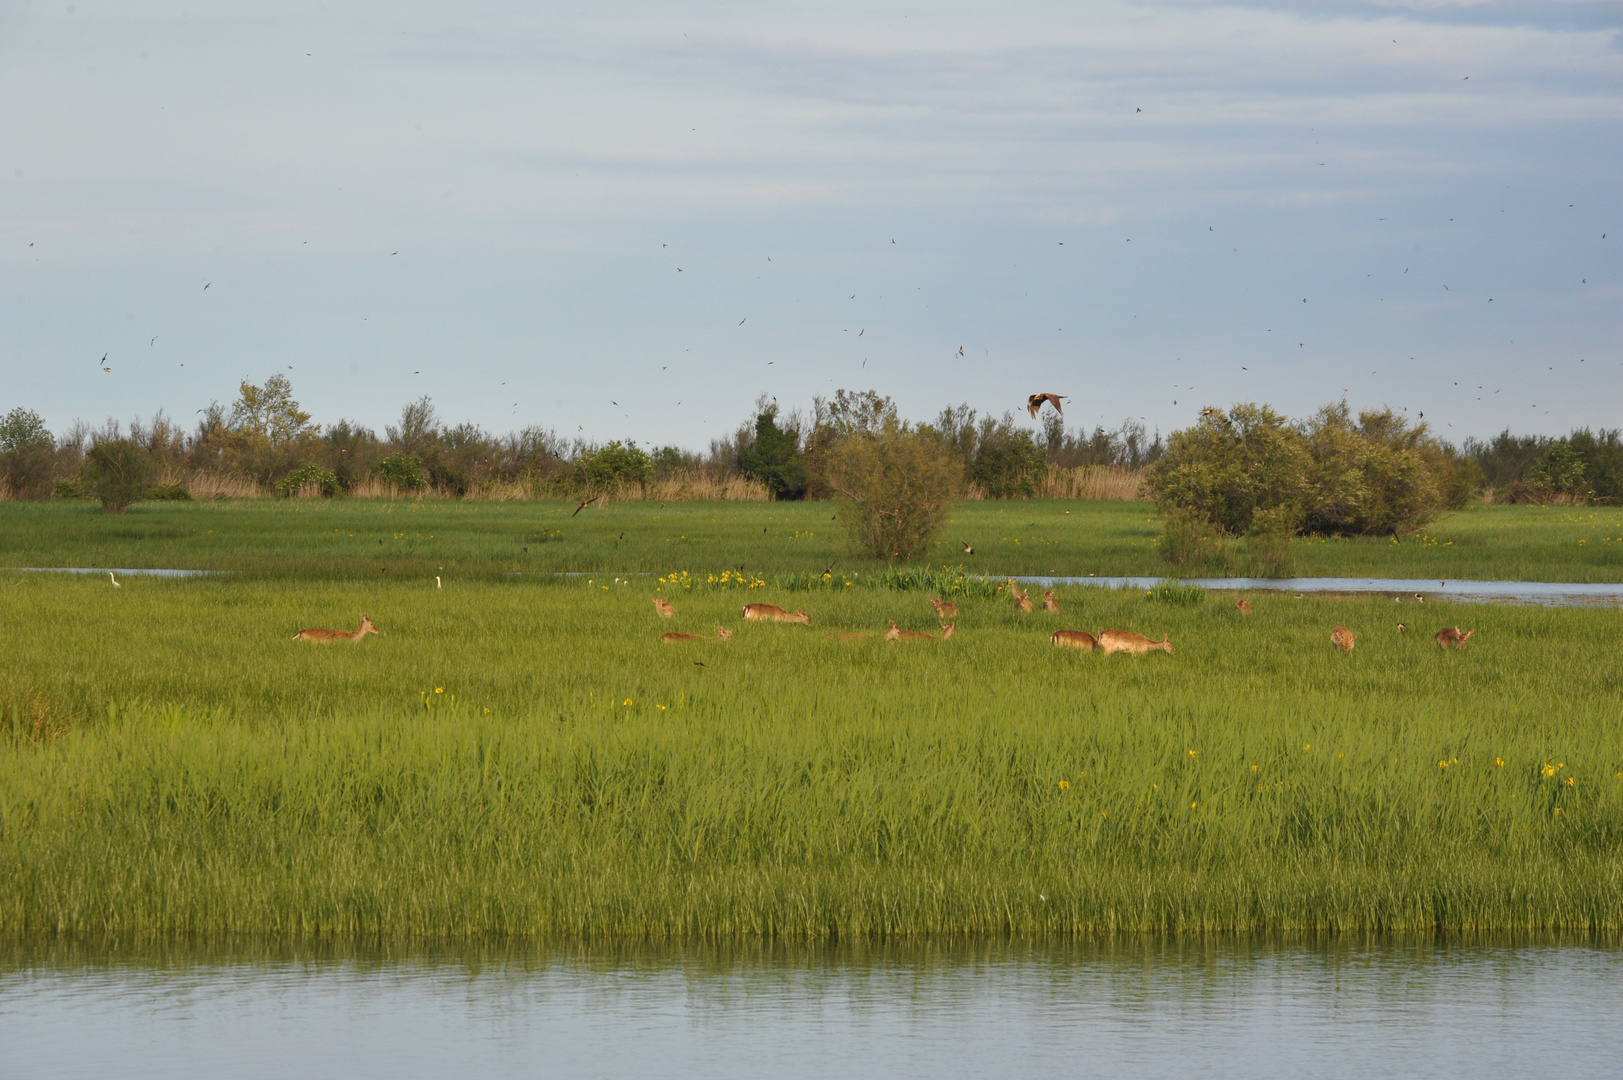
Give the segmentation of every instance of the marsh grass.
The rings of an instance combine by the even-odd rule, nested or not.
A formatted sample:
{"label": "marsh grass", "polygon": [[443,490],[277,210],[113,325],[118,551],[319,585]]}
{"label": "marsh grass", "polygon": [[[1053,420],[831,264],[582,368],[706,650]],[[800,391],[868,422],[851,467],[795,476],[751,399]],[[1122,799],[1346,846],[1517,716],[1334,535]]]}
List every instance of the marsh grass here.
{"label": "marsh grass", "polygon": [[[563,571],[708,572],[731,566],[759,576],[869,572],[889,566],[921,569],[961,563],[969,575],[1163,575],[1169,572],[1156,546],[1162,523],[1147,503],[1056,501],[966,501],[958,504],[945,541],[921,559],[880,562],[850,554],[836,505],[828,503],[676,502],[605,503],[574,514],[575,504],[436,499],[207,500],[186,503],[139,503],[115,518],[82,501],[0,503],[0,566],[181,567],[347,580],[444,576],[493,580]],[[1623,513],[1615,509],[1507,506],[1452,513],[1414,537],[1362,539],[1298,538],[1288,545],[1289,565],[1297,575],[1553,581],[1623,581]],[[1241,541],[1221,541],[1233,547],[1232,570],[1252,572]],[[1211,568],[1194,564],[1171,570],[1178,576],[1200,576]]]}
{"label": "marsh grass", "polygon": [[[809,608],[811,627],[740,623],[733,590],[684,593],[670,622],[653,614],[648,583],[576,578],[554,584],[132,579],[118,592],[95,580],[0,574],[4,686],[29,686],[67,726],[53,739],[0,741],[0,932],[576,937],[845,939],[899,936],[1069,936],[1139,931],[1354,932],[1616,931],[1623,926],[1623,740],[1616,611],[1427,604],[1429,620],[1478,630],[1469,650],[1442,652],[1423,633],[1397,634],[1390,603],[1260,596],[1244,620],[1226,606],[1150,604],[1140,591],[1060,589],[1061,614],[1019,614],[1004,602],[964,598],[952,642],[839,641],[831,630],[934,629],[927,594],[861,588],[813,597],[760,587],[749,598]],[[1047,645],[1058,627],[1170,633],[1177,655],[1099,657]],[[310,646],[288,640],[302,626],[351,626],[365,610],[385,632],[355,645]],[[707,634],[717,623],[735,628],[732,644],[661,645],[667,628]],[[1359,649],[1343,657],[1327,641],[1336,624],[1360,632]]]}

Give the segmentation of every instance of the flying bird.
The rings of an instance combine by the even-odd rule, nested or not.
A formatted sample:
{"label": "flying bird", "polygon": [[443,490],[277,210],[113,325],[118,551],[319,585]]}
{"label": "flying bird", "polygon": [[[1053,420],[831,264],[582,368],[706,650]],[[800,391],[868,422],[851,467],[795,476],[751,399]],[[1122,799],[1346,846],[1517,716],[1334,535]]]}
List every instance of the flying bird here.
{"label": "flying bird", "polygon": [[204,287],[203,286],[204,291],[205,291],[210,287],[211,283],[210,281],[210,283],[206,283]]}
{"label": "flying bird", "polygon": [[1028,399],[1028,411],[1031,417],[1035,418],[1045,402],[1051,403],[1059,414],[1063,414],[1062,403],[1062,396],[1050,393],[1032,394]]}
{"label": "flying bird", "polygon": [[964,553],[973,555],[974,551],[973,547],[968,542],[961,542]]}
{"label": "flying bird", "polygon": [[961,357],[965,355],[965,350],[961,345],[958,351],[957,355]]}
{"label": "flying bird", "polygon": [[595,498],[595,496],[580,503],[572,514],[571,517],[575,516],[593,502]]}

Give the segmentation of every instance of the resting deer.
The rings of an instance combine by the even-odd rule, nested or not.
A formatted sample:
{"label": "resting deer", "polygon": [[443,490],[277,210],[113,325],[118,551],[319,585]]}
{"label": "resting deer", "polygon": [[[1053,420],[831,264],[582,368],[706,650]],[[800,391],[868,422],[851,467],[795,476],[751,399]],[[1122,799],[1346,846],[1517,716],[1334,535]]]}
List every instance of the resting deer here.
{"label": "resting deer", "polygon": [[[883,638],[890,641],[909,640],[936,640],[935,636],[930,634],[903,630],[899,628],[895,620],[890,620],[890,628],[884,633]],[[941,624],[944,632],[944,637],[951,637],[951,624]]]}
{"label": "resting deer", "polygon": [[654,597],[652,601],[659,616],[663,618],[670,618],[674,616],[675,612],[674,606],[664,599],[660,597]]}
{"label": "resting deer", "polygon": [[796,623],[809,625],[811,620],[808,614],[802,610],[792,613],[776,605],[762,604],[745,604],[741,612],[742,618],[751,621],[766,621]]}
{"label": "resting deer", "polygon": [[1465,648],[1474,631],[1462,631],[1456,626],[1439,630],[1434,637],[1439,646],[1445,649],[1450,647]]}
{"label": "resting deer", "polygon": [[1060,630],[1051,635],[1050,641],[1052,645],[1070,647],[1085,651],[1091,651],[1099,647],[1099,640],[1093,635],[1084,631],[1066,630]]}
{"label": "resting deer", "polygon": [[314,628],[302,630],[293,636],[293,640],[327,643],[340,640],[359,641],[367,634],[377,634],[381,633],[368,616],[363,614],[359,628],[352,632],[330,629],[320,629]]}
{"label": "resting deer", "polygon": [[1354,649],[1356,642],[1356,635],[1345,627],[1336,627],[1331,636],[1331,641],[1333,645],[1345,654],[1350,652]]}
{"label": "resting deer", "polygon": [[1139,633],[1113,630],[1104,630],[1097,636],[1097,646],[1103,653],[1127,652],[1137,656],[1152,651],[1163,651],[1171,655],[1174,651],[1167,635],[1157,642]]}
{"label": "resting deer", "polygon": [[661,635],[661,641],[665,643],[676,643],[690,641],[708,641],[713,640],[730,641],[734,638],[732,632],[723,627],[717,627],[717,638],[713,639],[699,635],[674,632],[669,632]]}
{"label": "resting deer", "polygon": [[1252,614],[1253,608],[1247,599],[1242,598],[1237,601],[1235,606],[1238,613],[1243,616]]}
{"label": "resting deer", "polygon": [[1014,602],[1017,611],[1024,613],[1031,613],[1033,610],[1033,605],[1028,594],[1021,592],[1013,592]]}
{"label": "resting deer", "polygon": [[935,610],[939,618],[952,618],[957,616],[958,612],[958,608],[954,603],[946,602],[938,597],[931,599],[931,603]]}
{"label": "resting deer", "polygon": [[1058,602],[1055,598],[1053,589],[1045,590],[1042,604],[1043,608],[1046,612],[1057,612],[1061,609]]}

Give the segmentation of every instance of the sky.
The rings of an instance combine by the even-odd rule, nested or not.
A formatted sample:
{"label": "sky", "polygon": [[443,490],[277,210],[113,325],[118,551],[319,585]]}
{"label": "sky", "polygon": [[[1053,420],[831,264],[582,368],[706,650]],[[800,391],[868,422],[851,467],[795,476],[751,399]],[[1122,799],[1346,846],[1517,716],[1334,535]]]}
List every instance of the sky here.
{"label": "sky", "polygon": [[792,411],[840,388],[883,392],[914,420],[959,403],[997,415],[1041,391],[1067,395],[1065,421],[1076,430],[1137,420],[1163,433],[1192,424],[1202,407],[1261,401],[1298,418],[1329,402],[1408,411],[1447,439],[1623,426],[1623,3],[1615,0],[1001,3],[372,3],[0,1],[0,409],[34,408],[52,428],[166,413],[188,427],[199,410],[280,372],[315,419],[383,427],[424,394],[447,421],[702,449],[746,420],[762,393]]}

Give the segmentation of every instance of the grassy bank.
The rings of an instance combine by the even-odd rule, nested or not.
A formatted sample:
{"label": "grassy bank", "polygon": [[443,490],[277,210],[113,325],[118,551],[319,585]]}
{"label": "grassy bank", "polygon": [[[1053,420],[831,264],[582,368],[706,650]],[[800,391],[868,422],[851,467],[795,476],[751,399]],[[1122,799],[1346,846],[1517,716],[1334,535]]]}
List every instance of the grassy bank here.
{"label": "grassy bank", "polygon": [[[440,576],[492,579],[560,571],[718,571],[731,566],[762,574],[871,570],[871,561],[850,554],[835,503],[614,503],[578,513],[563,504],[348,500],[254,501],[138,505],[122,516],[105,515],[85,503],[0,503],[0,566],[104,566],[204,568],[343,579]],[[1448,514],[1421,535],[1401,539],[1301,539],[1292,544],[1294,572],[1303,575],[1566,581],[1623,581],[1623,511],[1510,505]],[[992,574],[1159,575],[1170,570],[1157,556],[1160,522],[1149,503],[1036,501],[961,502],[942,542],[924,563],[962,565],[971,572]]]}
{"label": "grassy bank", "polygon": [[[451,583],[443,590],[395,581],[131,580],[115,592],[104,581],[0,574],[0,693],[13,734],[0,742],[0,933],[224,932],[849,938],[877,934],[1074,934],[1126,930],[1615,931],[1623,927],[1623,741],[1617,612],[1259,597],[1246,620],[1218,600],[1183,607],[1101,590],[1061,591],[1062,614],[1019,616],[1006,601],[965,600],[953,641],[904,645],[824,637],[833,630],[933,629],[933,612],[916,592],[777,593],[769,589],[680,592],[674,621],[655,617],[646,583]],[[1178,653],[1136,659],[1059,652],[1045,638],[1058,626],[1170,633]],[[353,625],[364,609],[385,632],[356,646],[311,647],[287,640],[302,625]],[[744,597],[811,610],[813,627],[743,624],[735,616]],[[708,633],[717,623],[736,630],[732,644],[660,645],[662,630]],[[1478,629],[1470,651],[1441,653],[1428,633],[1452,622]],[[1350,657],[1332,652],[1327,635],[1339,623],[1363,634]],[[1423,633],[1398,635],[1400,615]]]}

